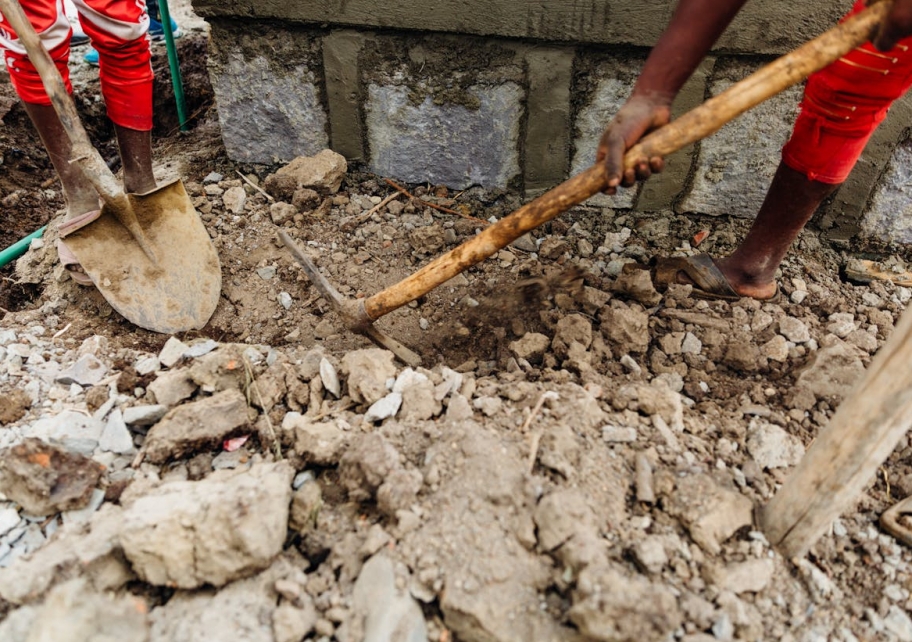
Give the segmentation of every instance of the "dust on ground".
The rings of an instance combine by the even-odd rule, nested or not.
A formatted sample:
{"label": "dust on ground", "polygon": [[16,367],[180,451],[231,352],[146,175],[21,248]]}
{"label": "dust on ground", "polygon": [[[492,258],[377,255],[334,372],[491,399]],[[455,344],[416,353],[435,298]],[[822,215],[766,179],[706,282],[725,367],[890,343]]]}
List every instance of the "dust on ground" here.
{"label": "dust on ground", "polygon": [[[361,578],[397,578],[388,590],[405,589],[434,640],[607,640],[912,639],[910,551],[876,528],[878,514],[912,490],[911,447],[905,439],[862,498],[797,568],[775,554],[751,524],[750,506],[766,503],[886,338],[912,293],[886,282],[854,286],[838,276],[848,257],[820,243],[814,231],[805,232],[781,268],[782,301],[698,302],[683,285],[660,295],[625,265],[690,249],[696,233],[709,230],[699,249],[715,255],[730,251],[747,229],[744,221],[578,207],[377,324],[424,356],[424,369],[408,371],[346,329],[275,237],[280,227],[297,239],[346,297],[374,294],[477,232],[480,219],[503,217],[522,203],[516,195],[422,185],[378,208],[396,190],[383,179],[350,168],[339,191],[281,195],[262,191],[275,167],[235,165],[224,156],[205,70],[203,35],[193,33],[180,41],[193,114],[192,130],[178,133],[166,101],[157,104],[156,147],[159,178],[181,175],[222,260],[223,294],[207,327],[175,337],[189,347],[215,340],[215,351],[164,363],[167,337],[137,329],[116,315],[96,291],[76,286],[56,264],[53,228],[0,284],[8,366],[0,383],[6,430],[26,434],[38,419],[72,410],[89,415],[113,398],[124,413],[164,402],[155,381],[173,378],[190,391],[172,401],[168,436],[134,416],[128,424],[147,461],[105,455],[107,486],[91,530],[115,529],[119,579],[106,587],[142,600],[151,609],[152,639],[216,638],[244,612],[253,610],[272,624],[248,639],[359,639],[371,610]],[[0,192],[7,221],[0,240],[4,246],[53,219],[63,203],[48,163],[6,81],[0,81],[0,143],[4,152]],[[189,570],[150,537],[166,527],[142,521],[152,506],[179,504],[167,485],[175,482],[235,530],[238,514],[222,514],[207,494],[255,493],[241,503],[261,532],[252,546],[234,541],[206,558],[208,537],[191,533],[197,557]],[[115,379],[92,385],[31,384],[32,406],[24,409],[16,389],[33,368],[90,355]],[[94,71],[81,65],[75,72],[79,105],[106,159],[115,150],[97,104]],[[48,581],[38,590],[6,598],[0,610],[19,623],[72,594]],[[56,542],[57,517],[20,528],[52,542],[32,547],[34,561]],[[99,586],[99,574],[67,568],[66,574]],[[291,478],[296,478],[289,522],[274,522],[288,504]],[[223,623],[200,616],[208,605],[230,615]],[[255,485],[213,470],[247,469]],[[397,394],[401,405],[390,412],[374,405]],[[257,553],[261,546],[280,553],[277,561]],[[202,423],[213,432],[184,434]],[[239,451],[231,440],[251,436]],[[209,629],[187,629],[195,618]],[[239,418],[215,426],[213,417]]]}

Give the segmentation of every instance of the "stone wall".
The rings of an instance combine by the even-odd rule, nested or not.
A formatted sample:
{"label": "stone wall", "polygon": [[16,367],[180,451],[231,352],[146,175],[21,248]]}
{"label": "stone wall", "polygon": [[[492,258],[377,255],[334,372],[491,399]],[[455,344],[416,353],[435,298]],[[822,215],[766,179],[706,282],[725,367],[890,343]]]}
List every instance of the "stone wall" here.
{"label": "stone wall", "polygon": [[[537,193],[590,166],[602,129],[626,97],[652,44],[670,17],[673,1],[564,0],[547,3],[529,1],[418,0],[408,3],[383,3],[366,0],[279,3],[196,0],[193,7],[211,23],[211,71],[227,152],[235,160],[259,163],[279,162],[330,147],[378,174],[409,182],[428,182],[463,189],[472,185]],[[668,158],[668,170],[644,185],[614,197],[596,196],[593,203],[616,208],[752,217],[760,205],[797,111],[801,90],[799,86],[777,96],[705,140]],[[901,244],[912,242],[912,211],[906,217],[912,144],[905,141],[912,103],[903,100],[876,134],[851,178],[823,209],[818,221],[834,239],[861,238]],[[785,3],[780,0],[756,0],[749,4],[681,93],[674,110],[681,114],[833,24],[850,3]]]}

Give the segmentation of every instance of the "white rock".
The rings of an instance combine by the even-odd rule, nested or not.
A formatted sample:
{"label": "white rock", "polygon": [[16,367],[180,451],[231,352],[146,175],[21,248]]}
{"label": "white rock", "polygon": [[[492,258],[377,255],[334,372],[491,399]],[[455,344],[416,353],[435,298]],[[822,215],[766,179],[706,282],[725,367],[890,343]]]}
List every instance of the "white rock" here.
{"label": "white rock", "polygon": [[758,418],[753,418],[748,430],[747,450],[759,466],[766,469],[781,468],[797,465],[804,454],[804,447],[801,441],[778,426],[764,422]]}
{"label": "white rock", "polygon": [[834,313],[829,316],[829,323],[826,330],[843,339],[853,332],[857,327],[853,314],[849,313]]}
{"label": "white rock", "polygon": [[101,450],[120,454],[131,454],[135,452],[135,449],[132,436],[127,427],[120,409],[114,409],[108,418],[107,422],[99,440],[99,447]]}
{"label": "white rock", "polygon": [[231,212],[235,214],[242,214],[244,211],[247,198],[246,192],[244,188],[240,186],[228,188],[222,196],[224,206]]}
{"label": "white rock", "polygon": [[896,605],[891,605],[884,619],[884,625],[887,630],[894,634],[897,638],[903,642],[912,642],[912,621],[907,613],[902,609]]}
{"label": "white rock", "polygon": [[637,436],[637,432],[635,428],[629,427],[609,426],[611,425],[603,427],[602,432],[603,439],[609,443],[631,443],[636,441]]}
{"label": "white rock", "polygon": [[681,350],[685,354],[699,354],[702,349],[702,343],[692,332],[687,332],[683,340]]}
{"label": "white rock", "polygon": [[279,293],[278,297],[278,301],[283,308],[287,310],[291,308],[293,301],[292,296],[288,293],[283,291]]}
{"label": "white rock", "polygon": [[428,377],[421,373],[415,371],[411,368],[406,368],[397,376],[392,389],[393,392],[403,392],[406,388],[428,381]]}
{"label": "white rock", "polygon": [[184,353],[184,356],[192,358],[197,358],[205,355],[213,351],[218,347],[218,343],[208,338],[207,340],[195,342],[186,349]]}
{"label": "white rock", "polygon": [[19,524],[21,520],[18,512],[15,508],[9,507],[0,509],[0,537],[4,536]]}
{"label": "white rock", "polygon": [[172,335],[166,342],[159,354],[159,361],[164,367],[169,368],[176,364],[186,353],[188,346]]}
{"label": "white rock", "polygon": [[320,362],[320,376],[325,389],[338,399],[341,397],[341,385],[335,368],[329,360],[323,357]]}
{"label": "white rock", "polygon": [[66,384],[76,383],[84,387],[86,387],[98,384],[105,376],[107,372],[107,367],[93,355],[88,354],[81,357],[75,364],[63,371],[57,376],[56,382]]}
{"label": "white rock", "polygon": [[167,406],[157,404],[153,405],[143,405],[126,408],[123,412],[123,419],[126,424],[130,426],[150,426],[158,422],[166,414],[168,410]]}
{"label": "white rock", "polygon": [[811,338],[809,330],[806,324],[797,318],[786,316],[780,322],[780,333],[787,339],[797,344],[806,342]]}
{"label": "white rock", "polygon": [[161,363],[157,356],[147,356],[137,361],[134,367],[138,374],[145,375],[155,372],[161,369]]}
{"label": "white rock", "polygon": [[364,416],[365,421],[370,422],[377,422],[395,416],[402,404],[402,393],[391,392],[370,406]]}

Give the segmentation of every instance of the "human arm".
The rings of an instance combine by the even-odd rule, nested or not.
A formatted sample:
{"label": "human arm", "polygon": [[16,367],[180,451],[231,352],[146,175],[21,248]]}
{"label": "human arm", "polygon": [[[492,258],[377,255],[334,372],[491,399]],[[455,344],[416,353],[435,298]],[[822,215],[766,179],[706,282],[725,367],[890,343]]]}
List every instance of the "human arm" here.
{"label": "human arm", "polygon": [[[661,171],[665,162],[659,157],[641,159],[634,168],[624,171],[623,162],[625,152],[647,133],[667,123],[670,119],[672,101],[714,43],[747,0],[681,0],[668,27],[651,52],[628,100],[620,109],[602,136],[597,153],[597,162],[605,162],[608,179],[608,193],[614,193],[620,185],[627,187],[633,185],[636,180],[645,180],[654,172]],[[897,0],[911,4],[912,0]]]}

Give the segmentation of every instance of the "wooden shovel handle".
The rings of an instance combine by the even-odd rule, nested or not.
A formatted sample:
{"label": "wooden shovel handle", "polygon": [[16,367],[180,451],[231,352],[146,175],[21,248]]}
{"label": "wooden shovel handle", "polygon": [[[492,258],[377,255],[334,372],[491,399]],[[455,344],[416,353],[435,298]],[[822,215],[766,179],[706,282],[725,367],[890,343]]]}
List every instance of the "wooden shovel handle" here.
{"label": "wooden shovel handle", "polygon": [[[669,124],[650,134],[626,153],[624,161],[628,169],[647,157],[664,156],[713,133],[734,118],[772,96],[797,83],[869,40],[889,9],[891,2],[883,1],[869,7],[792,52],[778,59]],[[547,192],[481,232],[461,245],[436,259],[409,277],[365,300],[363,309],[369,320],[375,320],[421,296],[506,246],[527,232],[554,218],[569,208],[604,190],[608,186],[604,166],[596,165]]]}
{"label": "wooden shovel handle", "polygon": [[72,146],[72,157],[69,162],[77,162],[102,198],[109,202],[121,201],[124,197],[123,190],[98,152],[91,144],[77,112],[74,104],[55,65],[17,0],[0,0],[0,11],[6,17],[26,51],[31,62],[39,73],[47,93]]}

